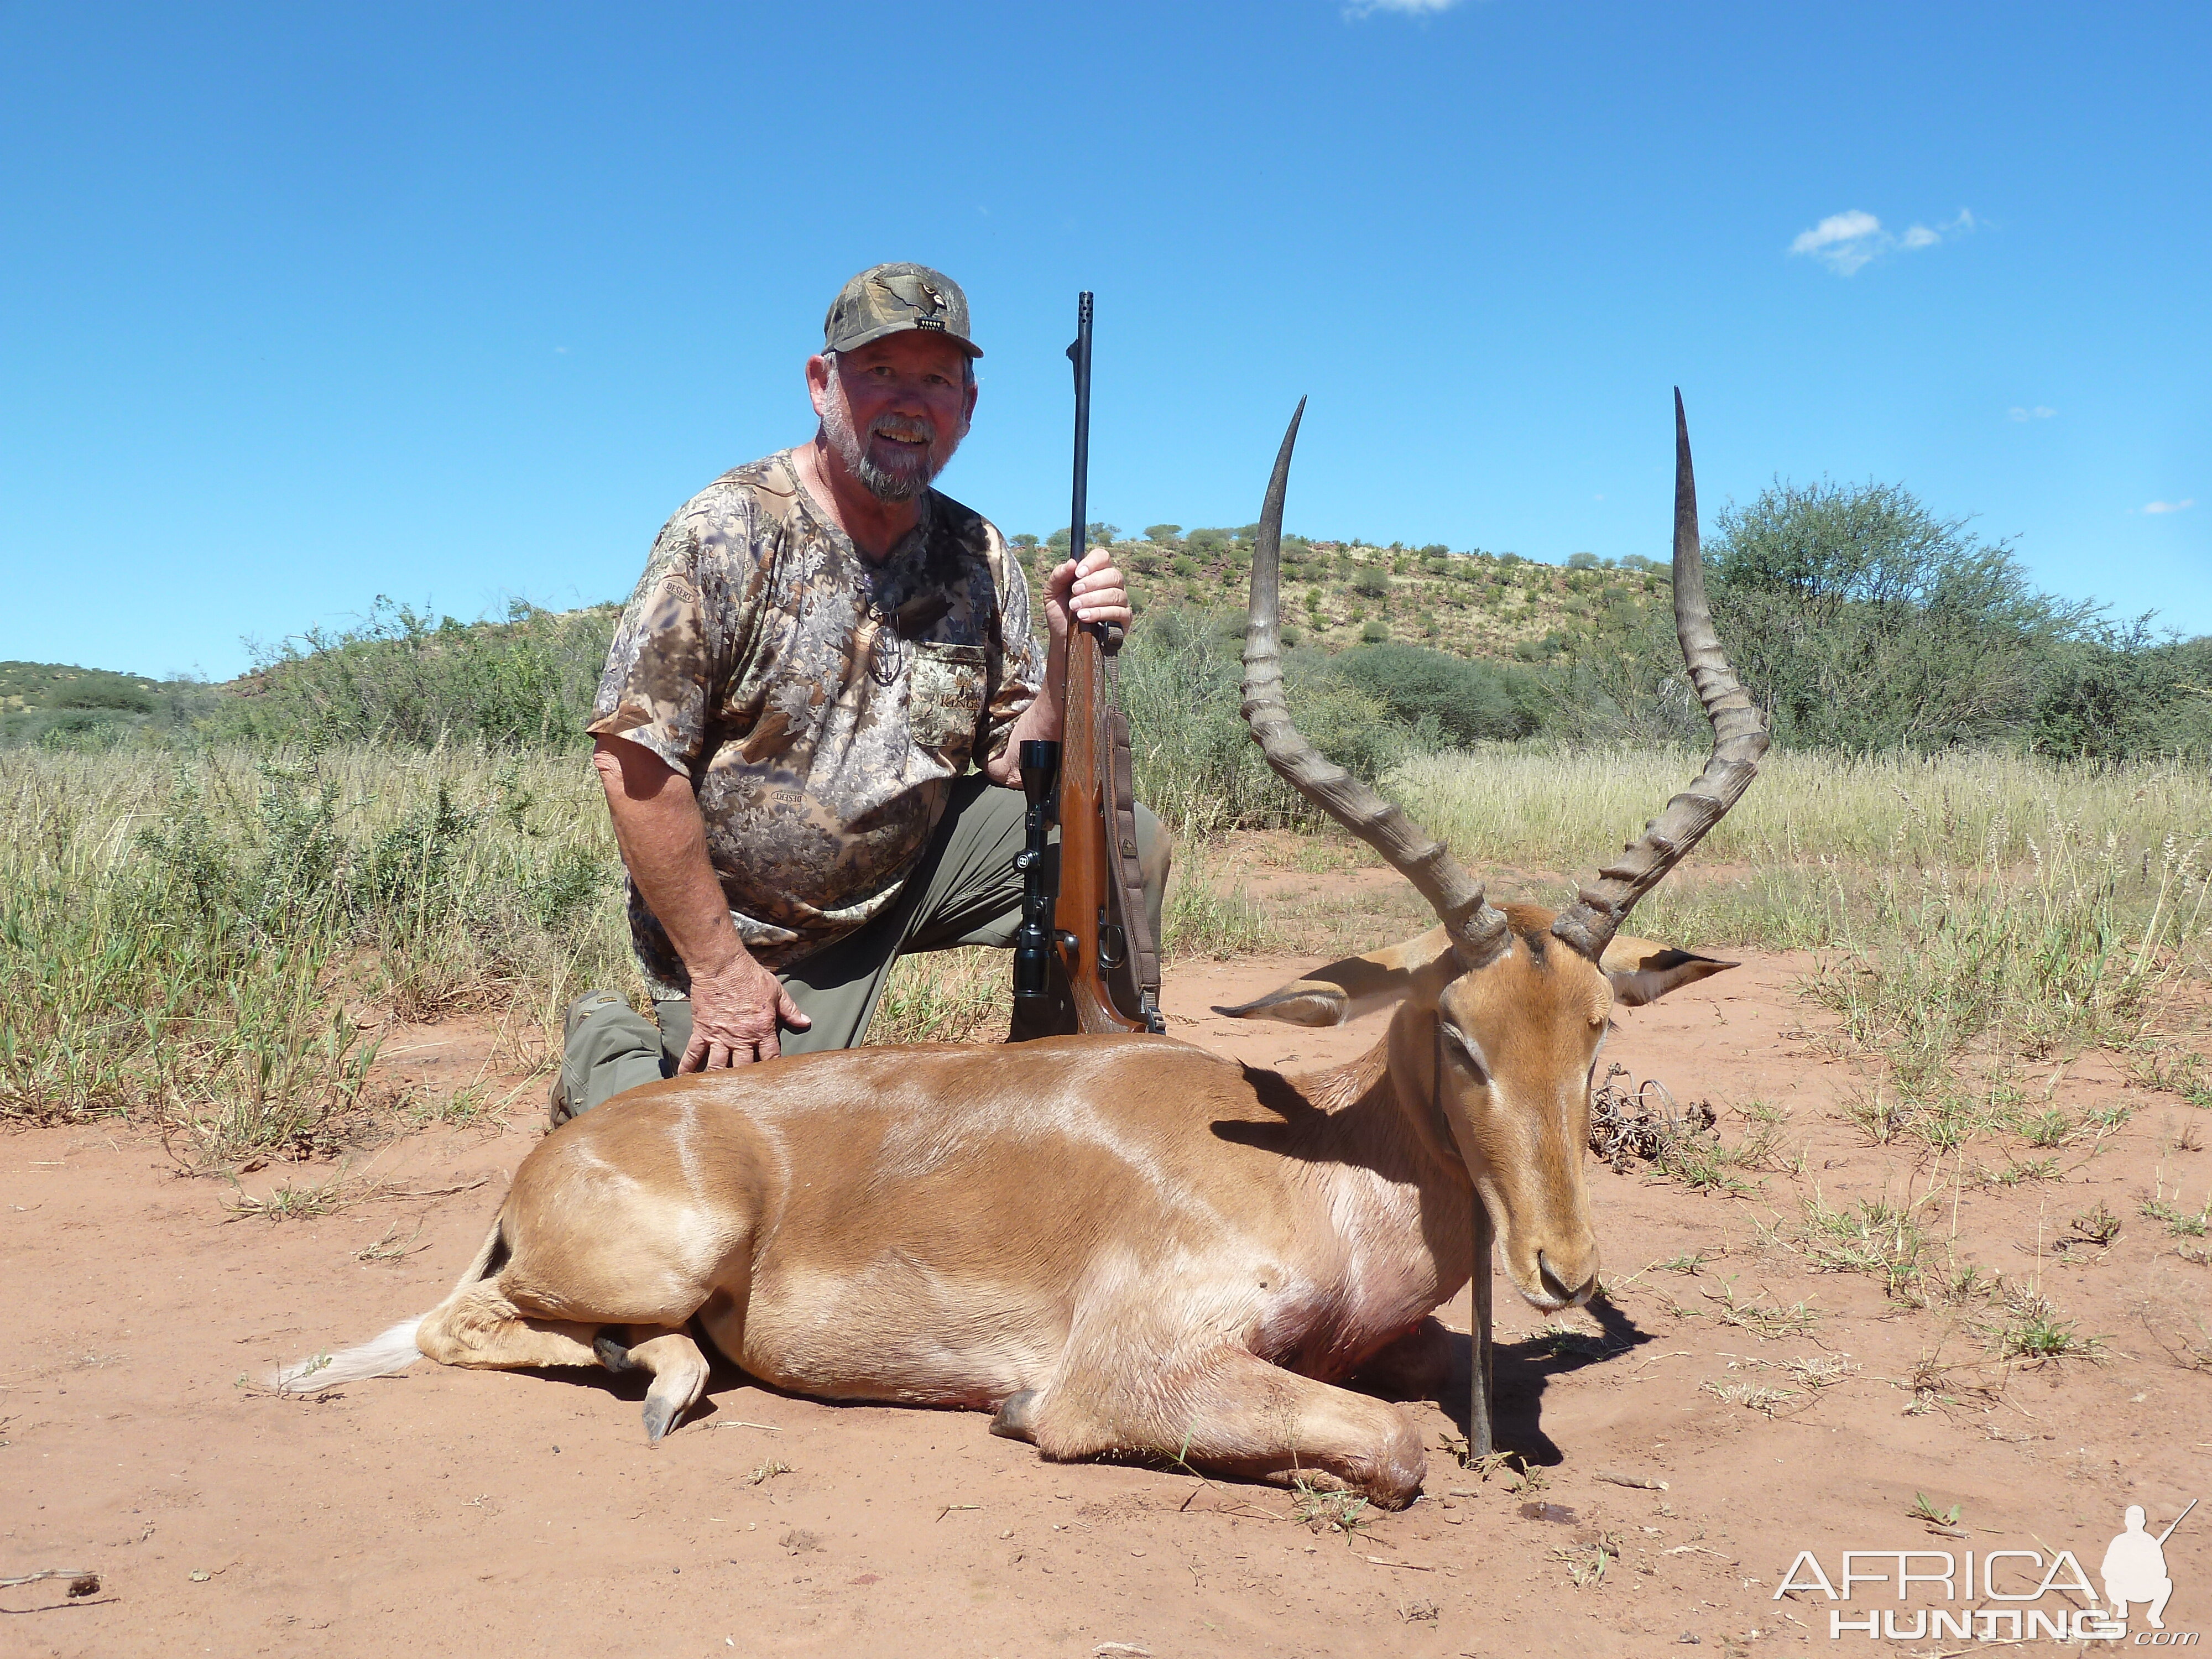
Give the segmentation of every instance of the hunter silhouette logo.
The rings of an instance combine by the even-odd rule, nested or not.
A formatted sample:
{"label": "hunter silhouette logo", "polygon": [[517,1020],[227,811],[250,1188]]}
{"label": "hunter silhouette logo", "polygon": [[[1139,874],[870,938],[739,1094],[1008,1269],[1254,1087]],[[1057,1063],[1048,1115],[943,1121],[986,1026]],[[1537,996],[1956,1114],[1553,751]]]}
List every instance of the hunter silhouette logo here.
{"label": "hunter silhouette logo", "polygon": [[2162,1531],[2150,1532],[2144,1507],[2130,1505],[2100,1565],[2101,1597],[2074,1551],[2013,1547],[1979,1552],[1853,1550],[1842,1553],[1839,1573],[1832,1578],[1814,1551],[1800,1551],[1774,1595],[1818,1594],[1830,1602],[1860,1604],[1849,1613],[1840,1606],[1829,1608],[1829,1639],[1859,1634],[1895,1641],[1949,1638],[2010,1646],[2040,1638],[2081,1643],[2130,1641],[2130,1607],[2139,1609],[2146,1628],[2133,1636],[2132,1646],[2196,1646],[2197,1632],[2166,1632],[2164,1616],[2174,1588],[2163,1547],[2197,1504],[2193,1498]]}
{"label": "hunter silhouette logo", "polygon": [[2163,1613],[2173,1588],[2163,1555],[2163,1546],[2197,1501],[2192,1498],[2180,1515],[2154,1538],[2145,1530],[2146,1514],[2142,1507],[2131,1505],[2124,1512],[2124,1530],[2112,1540],[2101,1562],[2100,1575],[2113,1619],[2125,1623],[2130,1603],[2144,1603],[2146,1621],[2153,1630],[2164,1630]]}

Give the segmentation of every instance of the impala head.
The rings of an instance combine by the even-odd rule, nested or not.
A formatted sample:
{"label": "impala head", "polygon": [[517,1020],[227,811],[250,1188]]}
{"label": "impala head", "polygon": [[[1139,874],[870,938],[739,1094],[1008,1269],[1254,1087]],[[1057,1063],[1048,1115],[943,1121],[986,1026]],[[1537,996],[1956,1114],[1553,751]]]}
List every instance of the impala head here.
{"label": "impala head", "polygon": [[1399,809],[1320,755],[1291,722],[1284,698],[1278,625],[1279,539],[1289,467],[1304,404],[1285,434],[1266,499],[1255,556],[1245,650],[1244,714],[1272,769],[1383,856],[1434,908],[1441,924],[1420,939],[1332,964],[1227,1014],[1323,1026],[1400,1003],[1389,1032],[1389,1074],[1410,1119],[1443,1157],[1458,1157],[1497,1228],[1502,1261],[1525,1299],[1548,1310],[1587,1300],[1600,1265],[1583,1176],[1594,1071],[1616,1004],[1635,1006],[1734,965],[1618,933],[1622,919],[1742,795],[1768,743],[1762,720],[1723,656],[1706,604],[1686,427],[1678,392],[1674,601],[1683,656],[1716,734],[1705,771],[1564,911],[1489,904],[1483,884]]}

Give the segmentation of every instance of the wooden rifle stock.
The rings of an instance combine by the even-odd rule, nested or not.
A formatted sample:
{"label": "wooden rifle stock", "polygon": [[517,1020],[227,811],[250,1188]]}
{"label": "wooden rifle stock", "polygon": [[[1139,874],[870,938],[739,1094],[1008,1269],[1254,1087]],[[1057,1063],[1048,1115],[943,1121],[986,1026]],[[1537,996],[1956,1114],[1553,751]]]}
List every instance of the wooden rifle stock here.
{"label": "wooden rifle stock", "polygon": [[1101,629],[1082,625],[1070,629],[1058,802],[1060,839],[1055,928],[1066,976],[1081,1032],[1091,1034],[1144,1031],[1147,1024],[1122,1013],[1108,983],[1101,945],[1111,924],[1109,909],[1112,876],[1110,844],[1101,785],[1107,759],[1105,663]]}

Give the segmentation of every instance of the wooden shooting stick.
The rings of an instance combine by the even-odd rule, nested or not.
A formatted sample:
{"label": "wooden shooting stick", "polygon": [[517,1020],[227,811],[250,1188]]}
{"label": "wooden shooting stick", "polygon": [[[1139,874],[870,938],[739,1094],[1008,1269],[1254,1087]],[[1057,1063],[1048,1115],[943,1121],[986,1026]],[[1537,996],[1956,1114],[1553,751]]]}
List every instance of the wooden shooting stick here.
{"label": "wooden shooting stick", "polygon": [[[1087,1035],[1144,1032],[1148,1025],[1120,1010],[1104,976],[1100,937],[1109,921],[1108,905],[1112,868],[1105,784],[1112,747],[1108,735],[1107,628],[1103,624],[1074,624],[1069,631],[1057,803],[1060,839],[1054,933],[1080,1030]],[[1067,350],[1074,368],[1076,402],[1070,557],[1079,568],[1086,551],[1087,474],[1093,310],[1093,295],[1086,290],[1079,295],[1078,337]]]}

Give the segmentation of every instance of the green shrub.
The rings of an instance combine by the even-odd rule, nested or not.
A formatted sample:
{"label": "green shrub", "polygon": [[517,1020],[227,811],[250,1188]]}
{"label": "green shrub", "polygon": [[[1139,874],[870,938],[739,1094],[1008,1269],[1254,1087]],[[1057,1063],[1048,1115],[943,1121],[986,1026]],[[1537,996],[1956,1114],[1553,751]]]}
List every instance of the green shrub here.
{"label": "green shrub", "polygon": [[314,632],[258,655],[256,680],[246,695],[225,700],[211,723],[215,737],[318,744],[380,740],[422,748],[454,741],[479,741],[501,750],[580,748],[618,613],[612,605],[557,614],[515,602],[503,622],[468,627],[448,617],[434,624],[427,616],[380,597],[362,627],[334,633]]}
{"label": "green shrub", "polygon": [[54,1120],[143,1109],[179,1134],[179,1149],[216,1162],[258,1152],[328,1150],[370,1096],[375,1045],[358,1012],[366,1002],[413,1020],[461,1007],[520,1008],[556,1025],[560,1006],[591,982],[634,987],[617,855],[594,779],[573,757],[496,761],[478,748],[428,755],[387,748],[269,752],[232,745],[185,757],[25,755],[10,763],[0,795],[0,1118]]}
{"label": "green shrub", "polygon": [[[1232,828],[1317,823],[1321,816],[1293,790],[1273,776],[1250,737],[1241,710],[1240,619],[1229,613],[1210,619],[1170,611],[1133,634],[1120,659],[1121,704],[1130,717],[1137,794],[1184,841],[1205,837]],[[1331,672],[1328,659],[1310,651],[1296,651],[1285,661],[1286,696],[1299,728],[1331,759],[1370,783],[1415,748],[1412,732],[1377,697]]]}
{"label": "green shrub", "polygon": [[1544,697],[1535,679],[1498,664],[1402,642],[1364,644],[1340,655],[1334,671],[1348,683],[1365,691],[1407,726],[1430,720],[1446,739],[1462,747],[1483,739],[1515,738],[1531,735],[1540,728]]}

